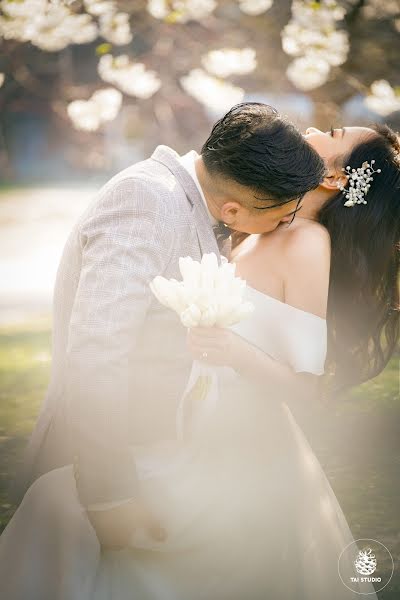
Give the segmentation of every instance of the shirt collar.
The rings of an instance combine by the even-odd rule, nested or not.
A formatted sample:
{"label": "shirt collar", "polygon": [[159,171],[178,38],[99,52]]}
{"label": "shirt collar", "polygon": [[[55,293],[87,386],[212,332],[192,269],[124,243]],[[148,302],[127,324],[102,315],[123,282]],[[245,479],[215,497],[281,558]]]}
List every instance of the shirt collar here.
{"label": "shirt collar", "polygon": [[199,156],[196,151],[192,150],[180,157],[179,156],[179,160],[182,165],[188,172],[190,174],[196,185],[206,208],[211,224],[214,225],[218,223],[218,221],[211,213],[209,209],[207,204],[206,199],[196,173],[195,166],[195,161]]}

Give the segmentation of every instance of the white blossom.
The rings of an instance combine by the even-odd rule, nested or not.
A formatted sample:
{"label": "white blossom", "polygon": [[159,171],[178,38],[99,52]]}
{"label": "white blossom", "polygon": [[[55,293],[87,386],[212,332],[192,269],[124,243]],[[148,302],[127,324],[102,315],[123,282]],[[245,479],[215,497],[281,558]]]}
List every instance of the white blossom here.
{"label": "white blossom", "polygon": [[89,100],[88,101],[80,100],[75,100],[68,105],[67,109],[68,115],[76,129],[86,131],[94,131],[98,129],[101,123],[98,107],[95,103]]}
{"label": "white blossom", "polygon": [[77,15],[71,15],[67,17],[66,24],[66,28],[70,27],[70,39],[72,43],[81,44],[92,42],[97,38],[98,34],[97,26],[88,14],[79,14]]}
{"label": "white blossom", "polygon": [[29,25],[27,20],[23,18],[15,18],[11,19],[0,16],[0,36],[7,40],[12,38],[21,42],[29,41],[30,37],[29,29]]}
{"label": "white blossom", "polygon": [[0,72],[0,86],[1,88],[5,80],[5,74]]}
{"label": "white blossom", "polygon": [[167,4],[167,0],[148,0],[147,7],[148,12],[155,18],[160,19],[164,19],[168,17],[170,10]]}
{"label": "white blossom", "polygon": [[382,116],[386,116],[393,112],[400,110],[400,94],[396,93],[396,90],[392,88],[389,82],[385,80],[376,80],[371,86],[371,94],[366,97],[364,101],[366,105],[369,109]]}
{"label": "white blossom", "polygon": [[112,13],[116,11],[116,7],[115,2],[111,1],[103,0],[105,1],[99,0],[84,0],[84,6],[86,11],[90,14],[94,16],[98,16],[103,15],[108,13]]}
{"label": "white blossom", "polygon": [[312,28],[329,31],[335,28],[335,22],[343,19],[347,11],[334,0],[322,0],[318,3],[312,0],[293,0],[292,7],[292,17],[294,21],[303,26],[310,29]]}
{"label": "white blossom", "polygon": [[249,15],[256,16],[261,14],[265,12],[271,8],[273,4],[273,0],[239,0],[239,6],[242,12]]}
{"label": "white blossom", "polygon": [[316,44],[306,51],[306,55],[310,56],[312,55],[324,60],[332,66],[340,66],[346,62],[350,46],[349,43],[349,37],[347,32],[342,30],[335,31],[328,34],[321,40],[320,44]]}
{"label": "white blossom", "polygon": [[176,3],[179,11],[179,6],[182,6],[182,9],[187,12],[188,17],[187,20],[200,20],[210,15],[215,9],[217,5],[216,0],[180,0]]}
{"label": "white blossom", "polygon": [[64,5],[60,3],[49,3],[45,0],[29,0],[13,1],[3,0],[0,6],[6,16],[0,18],[0,33],[7,39],[16,39],[20,41],[30,41],[34,45],[46,51],[58,51],[73,43],[87,43],[94,40],[98,34],[97,27],[89,14],[74,14]]}
{"label": "white blossom", "polygon": [[46,51],[57,51],[62,49],[73,43],[87,43],[93,41],[98,35],[97,27],[88,14],[72,14],[62,6],[55,6],[50,8],[47,12],[32,19],[30,39],[33,44]]}
{"label": "white blossom", "polygon": [[287,69],[287,76],[297,88],[306,91],[319,87],[327,81],[331,67],[341,65],[346,61],[349,50],[349,39],[347,31],[335,29],[337,21],[342,20],[345,14],[345,9],[337,4],[334,0],[322,0],[318,2],[310,0],[293,0],[292,7],[292,19],[281,33],[283,49],[288,55],[298,57]]}
{"label": "white blossom", "polygon": [[116,86],[121,90],[128,95],[135,96],[142,99],[148,99],[158,91],[161,86],[161,82],[157,75],[154,71],[150,71],[141,63],[133,63],[126,54],[114,58],[111,54],[106,54],[99,60],[98,71],[100,76],[103,80]]}
{"label": "white blossom", "polygon": [[123,45],[127,44],[131,41],[133,36],[131,30],[129,20],[129,15],[126,13],[112,13],[108,12],[100,16],[100,33],[106,40],[116,45]]}
{"label": "white blossom", "polygon": [[234,74],[243,75],[254,71],[257,65],[255,50],[251,48],[237,49],[224,48],[224,49],[209,51],[202,59],[202,65],[212,74],[224,78]]}
{"label": "white blossom", "polygon": [[68,46],[71,41],[71,35],[75,30],[73,20],[67,21],[71,13],[65,6],[59,5],[49,5],[48,9],[44,12],[34,15],[29,21],[30,40],[33,44],[46,51],[58,51]]}
{"label": "white blossom", "polygon": [[286,73],[289,80],[299,89],[303,91],[308,91],[321,86],[327,81],[330,71],[330,65],[324,60],[313,57],[309,57],[305,56],[294,60],[289,66]]}
{"label": "white blossom", "polygon": [[244,95],[244,90],[216,77],[211,76],[201,69],[192,69],[189,74],[181,78],[181,84],[185,91],[191,95],[201,103],[217,111],[226,111],[234,105],[243,101]]}
{"label": "white blossom", "polygon": [[343,64],[346,60],[349,49],[348,33],[344,31],[331,31],[328,33],[324,33],[318,30],[309,29],[302,26],[295,22],[290,22],[284,29],[282,33],[282,45],[285,52],[292,56],[312,55],[323,59],[331,65],[336,66]]}
{"label": "white blossom", "polygon": [[114,120],[118,114],[122,103],[122,94],[116,88],[104,88],[93,93],[91,100],[93,102],[97,105],[99,111],[99,115],[102,122]]}
{"label": "white blossom", "polygon": [[185,23],[191,20],[200,20],[205,18],[213,12],[217,5],[216,0],[148,0],[147,7],[149,13],[155,18],[163,20],[171,20],[178,23]]}
{"label": "white blossom", "polygon": [[2,11],[7,17],[12,18],[22,18],[26,19],[28,18],[44,12],[48,6],[48,0],[2,0],[0,3],[0,7]]}
{"label": "white blossom", "polygon": [[116,118],[120,109],[122,101],[122,94],[117,90],[113,88],[105,88],[95,92],[89,100],[76,100],[70,103],[67,108],[68,114],[76,129],[86,131],[96,131],[104,122],[111,121]]}
{"label": "white blossom", "polygon": [[[293,20],[287,24],[281,33],[282,41],[282,46],[285,53],[291,56],[297,56],[301,55],[310,39],[310,30],[303,27],[298,23]],[[319,35],[318,31],[316,35]]]}

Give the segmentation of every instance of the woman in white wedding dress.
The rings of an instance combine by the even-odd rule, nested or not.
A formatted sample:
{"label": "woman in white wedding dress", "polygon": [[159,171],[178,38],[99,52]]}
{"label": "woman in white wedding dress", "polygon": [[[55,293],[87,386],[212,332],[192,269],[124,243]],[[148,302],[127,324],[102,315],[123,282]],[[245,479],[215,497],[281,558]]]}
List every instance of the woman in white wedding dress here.
{"label": "woman in white wedding dress", "polygon": [[[350,558],[338,567],[339,555],[354,539],[329,482],[288,407],[304,389],[314,395],[314,384],[325,371],[327,361],[336,365],[335,382],[345,385],[373,376],[386,364],[393,348],[393,338],[398,332],[398,316],[394,312],[381,314],[378,309],[395,300],[395,276],[398,271],[398,256],[393,252],[399,240],[399,199],[393,190],[399,182],[399,168],[394,159],[399,147],[387,131],[369,132],[360,144],[360,132],[350,132],[345,165],[359,165],[374,158],[382,169],[368,192],[368,204],[343,208],[344,194],[337,192],[338,176],[305,199],[302,211],[289,228],[283,223],[274,233],[246,238],[232,254],[239,274],[248,281],[247,296],[256,306],[253,314],[227,331],[206,329],[190,332],[189,345],[193,355],[219,367],[219,398],[214,413],[184,445],[132,447],[145,500],[168,534],[160,543],[136,532],[128,549],[101,551],[94,531],[77,496],[72,465],[51,471],[34,482],[0,539],[0,565],[18,563],[19,581],[3,572],[3,596],[7,600],[244,600],[352,600],[364,593],[377,598],[371,583],[358,583],[357,594],[342,583],[356,573]],[[339,129],[327,134],[310,129],[307,137],[327,160],[340,152],[344,133]],[[373,329],[373,313],[377,323],[387,325],[387,347],[378,363],[369,360],[366,342],[383,328]],[[62,573],[48,568],[53,552],[59,553]],[[48,529],[58,532],[59,546],[48,546]],[[357,288],[364,296],[357,299],[358,317],[350,300]],[[343,316],[335,312],[342,299],[348,312]],[[201,415],[201,405],[192,411],[192,423]],[[348,295],[340,296],[344,284],[349,285]],[[330,265],[331,269],[329,301],[327,306]],[[379,267],[380,279],[373,280]],[[368,255],[367,242],[373,246]]]}

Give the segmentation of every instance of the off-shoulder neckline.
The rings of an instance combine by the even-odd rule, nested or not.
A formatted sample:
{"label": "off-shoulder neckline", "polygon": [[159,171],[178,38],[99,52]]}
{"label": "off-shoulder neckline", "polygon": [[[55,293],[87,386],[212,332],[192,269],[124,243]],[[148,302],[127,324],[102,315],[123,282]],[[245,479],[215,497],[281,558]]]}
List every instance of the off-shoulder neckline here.
{"label": "off-shoulder neckline", "polygon": [[247,288],[268,299],[276,303],[287,307],[291,310],[307,315],[325,323],[326,323],[326,319],[323,318],[315,314],[298,308],[286,303],[255,288],[247,284],[246,287]]}

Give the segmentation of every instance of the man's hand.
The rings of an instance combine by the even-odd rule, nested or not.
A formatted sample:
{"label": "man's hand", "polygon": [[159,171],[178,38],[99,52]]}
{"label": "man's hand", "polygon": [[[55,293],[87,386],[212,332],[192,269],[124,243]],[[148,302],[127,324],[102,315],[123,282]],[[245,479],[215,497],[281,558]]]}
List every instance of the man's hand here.
{"label": "man's hand", "polygon": [[159,541],[163,541],[166,537],[166,533],[157,520],[150,512],[141,498],[135,498],[130,501],[110,509],[98,511],[87,511],[88,517],[95,530],[101,546],[108,549],[121,549],[128,546],[134,531],[138,528],[144,528],[152,539]]}

